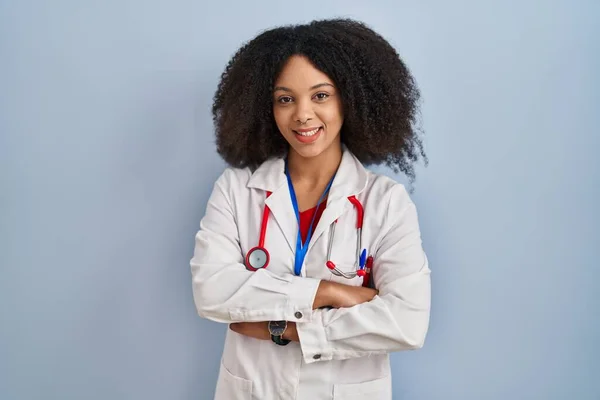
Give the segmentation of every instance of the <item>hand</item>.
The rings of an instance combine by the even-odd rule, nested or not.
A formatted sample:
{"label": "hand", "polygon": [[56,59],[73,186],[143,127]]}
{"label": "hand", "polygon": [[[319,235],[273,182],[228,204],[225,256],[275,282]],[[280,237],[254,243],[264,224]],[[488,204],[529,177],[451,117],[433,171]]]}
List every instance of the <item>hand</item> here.
{"label": "hand", "polygon": [[371,301],[379,292],[375,289],[358,286],[351,286],[339,283],[328,281],[321,281],[315,299],[313,306],[314,309],[329,306],[336,308],[341,308],[350,307],[367,302]]}
{"label": "hand", "polygon": [[[234,332],[250,337],[261,340],[271,340],[271,336],[268,327],[268,322],[239,322],[230,324],[229,327]],[[295,322],[289,322],[283,336],[284,339],[295,341],[299,341],[298,335]]]}

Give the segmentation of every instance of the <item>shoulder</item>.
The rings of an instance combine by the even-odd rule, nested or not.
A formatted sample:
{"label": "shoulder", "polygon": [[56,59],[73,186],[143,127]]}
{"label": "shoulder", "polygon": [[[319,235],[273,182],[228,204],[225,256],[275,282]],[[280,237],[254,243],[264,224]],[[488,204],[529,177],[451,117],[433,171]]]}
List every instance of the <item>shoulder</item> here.
{"label": "shoulder", "polygon": [[221,173],[215,181],[213,190],[220,192],[228,198],[232,198],[234,195],[234,189],[239,190],[240,187],[245,188],[252,175],[250,168],[244,168],[226,167]]}
{"label": "shoulder", "polygon": [[254,169],[249,167],[239,168],[230,166],[225,169],[217,180],[216,186],[230,194],[230,197],[237,197],[249,194],[258,190],[268,190],[272,191],[285,183],[284,162],[282,158],[270,158]]}
{"label": "shoulder", "polygon": [[250,168],[242,168],[226,167],[219,176],[217,180],[218,183],[229,185],[236,184],[242,184],[246,185],[252,175],[252,172]]}
{"label": "shoulder", "polygon": [[368,181],[366,190],[370,198],[379,199],[380,205],[392,211],[399,211],[414,204],[405,185],[385,175],[373,172],[367,169]]}

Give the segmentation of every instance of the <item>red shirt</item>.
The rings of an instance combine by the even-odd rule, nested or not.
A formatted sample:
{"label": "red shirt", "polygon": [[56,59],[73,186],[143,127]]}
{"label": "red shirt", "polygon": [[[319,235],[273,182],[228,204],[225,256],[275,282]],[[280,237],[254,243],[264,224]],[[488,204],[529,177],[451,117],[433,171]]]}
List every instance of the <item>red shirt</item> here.
{"label": "red shirt", "polygon": [[315,216],[315,220],[313,224],[312,231],[314,232],[315,227],[316,227],[321,216],[323,212],[326,207],[326,201],[323,201],[318,207],[314,207],[310,209],[304,211],[299,214],[300,218],[300,229],[302,237],[302,242],[304,243],[308,234],[308,230],[313,217],[316,210],[317,215]]}

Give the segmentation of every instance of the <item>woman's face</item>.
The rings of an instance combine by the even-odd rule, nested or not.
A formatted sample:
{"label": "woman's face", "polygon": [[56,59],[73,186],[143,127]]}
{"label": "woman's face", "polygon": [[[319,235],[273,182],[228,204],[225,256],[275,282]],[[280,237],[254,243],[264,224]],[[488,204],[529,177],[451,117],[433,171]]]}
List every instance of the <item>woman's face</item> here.
{"label": "woman's face", "polygon": [[331,79],[327,75],[315,68],[307,58],[300,56],[293,56],[287,62],[275,83],[273,95],[273,104],[274,117],[279,130],[294,151],[303,157],[316,157],[334,146],[340,146],[340,132],[343,122],[342,102],[339,94]]}

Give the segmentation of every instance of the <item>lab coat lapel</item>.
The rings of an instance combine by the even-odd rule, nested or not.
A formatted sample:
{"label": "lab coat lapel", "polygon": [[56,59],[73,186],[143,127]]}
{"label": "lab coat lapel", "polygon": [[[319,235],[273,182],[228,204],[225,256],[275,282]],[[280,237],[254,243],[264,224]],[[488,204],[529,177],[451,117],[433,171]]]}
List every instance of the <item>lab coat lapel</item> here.
{"label": "lab coat lapel", "polygon": [[272,192],[271,196],[266,199],[265,204],[270,208],[270,217],[269,224],[275,222],[283,234],[288,244],[291,251],[295,252],[296,243],[298,231],[298,223],[293,208],[285,174],[284,166],[284,160],[281,158],[266,161],[253,173],[247,185],[248,188],[255,188]]}
{"label": "lab coat lapel", "polygon": [[357,195],[365,189],[368,179],[366,170],[359,160],[348,150],[344,146],[344,150],[341,162],[331,187],[328,197],[327,205],[316,227],[310,242],[308,251],[325,231],[327,231],[331,224],[345,213],[348,208],[353,208],[352,203],[348,200],[348,196]]}
{"label": "lab coat lapel", "polygon": [[273,192],[271,196],[265,201],[272,213],[274,219],[283,233],[290,248],[294,253],[295,251],[298,231],[298,222],[293,207],[287,184],[286,182],[285,185],[283,185]]}

